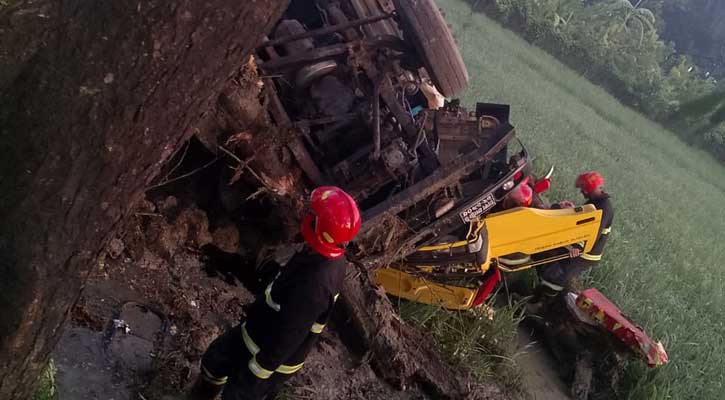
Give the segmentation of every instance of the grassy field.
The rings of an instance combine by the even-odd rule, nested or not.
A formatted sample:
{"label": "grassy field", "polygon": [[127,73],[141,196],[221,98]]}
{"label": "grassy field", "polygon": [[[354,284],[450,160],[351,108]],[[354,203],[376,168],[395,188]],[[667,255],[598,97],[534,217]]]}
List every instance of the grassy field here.
{"label": "grassy field", "polygon": [[534,164],[541,170],[556,164],[555,182],[549,198],[580,200],[572,182],[579,171],[595,169],[603,172],[608,180],[606,187],[614,201],[616,214],[612,232],[601,267],[590,274],[596,285],[656,337],[663,340],[671,359],[670,365],[656,370],[632,369],[631,399],[725,399],[723,372],[725,368],[724,312],[725,238],[725,169],[705,153],[687,146],[671,133],[624,106],[598,87],[591,84],[544,52],[529,45],[517,36],[481,14],[473,13],[462,0],[438,0],[455,32],[471,75],[471,86],[462,98],[469,106],[480,100],[512,104],[512,122],[529,149],[537,158]]}

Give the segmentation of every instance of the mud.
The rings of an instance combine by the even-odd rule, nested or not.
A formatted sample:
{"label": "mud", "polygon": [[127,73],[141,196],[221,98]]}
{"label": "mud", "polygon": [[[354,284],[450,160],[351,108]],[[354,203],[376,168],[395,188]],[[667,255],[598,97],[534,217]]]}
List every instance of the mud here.
{"label": "mud", "polygon": [[558,368],[553,358],[548,354],[547,349],[532,336],[530,331],[522,327],[518,332],[517,341],[520,353],[516,358],[516,363],[522,370],[524,390],[532,400],[571,400],[570,390],[557,374]]}
{"label": "mud", "polygon": [[[243,312],[242,305],[253,300],[253,295],[239,284],[233,285],[208,275],[203,268],[200,247],[210,243],[229,250],[240,234],[232,225],[221,226],[210,234],[207,213],[194,206],[179,206],[187,200],[165,197],[151,207],[146,203],[143,215],[133,217],[90,279],[73,313],[71,326],[67,327],[53,356],[58,366],[59,391],[63,400],[84,399],[139,399],[163,399],[178,395],[190,384],[197,374],[200,357],[210,342],[221,332],[237,323]],[[322,337],[317,350],[310,355],[303,370],[291,381],[284,395],[294,399],[428,399],[419,387],[409,387],[405,392],[393,388],[377,375],[364,355],[349,349],[340,338],[339,333],[346,331],[333,323]]]}
{"label": "mud", "polygon": [[358,400],[373,399],[403,399],[408,400],[429,398],[416,386],[405,392],[394,390],[377,376],[368,362],[354,355],[343,343],[333,325],[331,330],[327,331],[321,339],[316,351],[311,354],[306,361],[304,371],[291,382],[287,395],[293,398],[309,398],[336,399],[354,399]]}
{"label": "mud", "polygon": [[133,380],[121,375],[105,351],[102,334],[84,327],[71,327],[66,328],[52,355],[57,369],[56,381],[59,399],[103,399],[126,400],[131,399],[131,391],[129,387]]}
{"label": "mud", "polygon": [[[195,374],[200,356],[215,336],[238,321],[242,304],[252,300],[253,296],[243,288],[229,285],[207,276],[203,269],[198,247],[213,242],[206,213],[196,207],[180,208],[175,199],[165,198],[157,203],[153,211],[162,213],[134,217],[129,222],[122,236],[117,239],[124,249],[114,258],[110,256],[101,261],[96,272],[90,279],[73,313],[73,323],[90,331],[108,338],[108,342],[99,350],[114,366],[114,373],[130,371],[132,376],[122,376],[124,384],[132,392],[141,392],[149,399],[182,390]],[[128,326],[128,330],[113,327],[114,319]],[[89,395],[68,398],[110,398]]]}

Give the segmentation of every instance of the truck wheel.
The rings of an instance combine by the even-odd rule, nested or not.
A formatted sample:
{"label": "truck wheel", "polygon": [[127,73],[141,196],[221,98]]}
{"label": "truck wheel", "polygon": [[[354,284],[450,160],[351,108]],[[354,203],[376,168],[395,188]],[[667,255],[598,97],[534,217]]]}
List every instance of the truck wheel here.
{"label": "truck wheel", "polygon": [[468,79],[468,73],[452,34],[434,0],[394,0],[395,7],[401,20],[402,28],[407,39],[412,41],[437,89],[445,96],[450,98],[460,93],[467,87]]}

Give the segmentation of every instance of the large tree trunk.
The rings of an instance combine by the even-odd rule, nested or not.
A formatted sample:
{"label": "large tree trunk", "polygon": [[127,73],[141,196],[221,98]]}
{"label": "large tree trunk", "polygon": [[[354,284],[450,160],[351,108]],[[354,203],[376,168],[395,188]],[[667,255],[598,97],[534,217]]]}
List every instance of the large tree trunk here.
{"label": "large tree trunk", "polygon": [[162,165],[193,132],[195,125],[213,106],[226,83],[286,7],[287,0],[128,0],[24,1],[0,2],[0,222],[0,375],[0,399],[27,399],[39,370],[44,366],[69,312],[100,253]]}

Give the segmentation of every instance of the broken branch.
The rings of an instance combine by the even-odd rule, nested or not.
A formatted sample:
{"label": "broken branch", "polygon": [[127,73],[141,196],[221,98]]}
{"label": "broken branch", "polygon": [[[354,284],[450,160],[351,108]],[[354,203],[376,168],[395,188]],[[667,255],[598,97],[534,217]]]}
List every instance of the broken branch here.
{"label": "broken branch", "polygon": [[187,173],[172,179],[164,181],[158,184],[147,187],[144,191],[147,191],[158,188],[163,186],[186,178],[193,175],[202,170],[210,166],[217,161],[218,161],[219,157],[215,157],[214,159],[210,161],[206,164],[191,171]]}
{"label": "broken branch", "polygon": [[242,160],[234,154],[231,151],[220,145],[218,148],[225,153],[237,161],[240,165],[240,167],[247,170],[270,192],[274,192],[258,174],[248,165],[254,158],[254,156],[250,157],[245,161]]}

